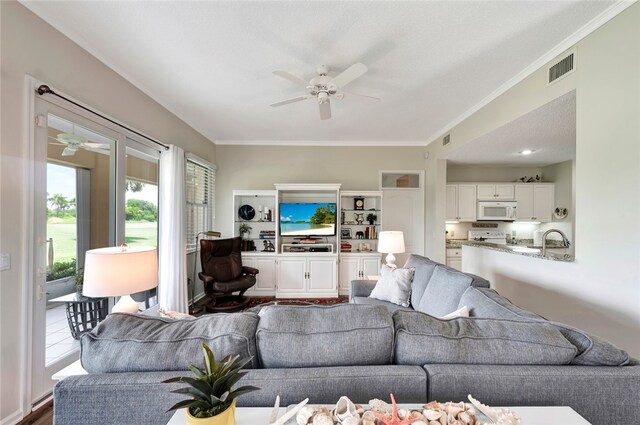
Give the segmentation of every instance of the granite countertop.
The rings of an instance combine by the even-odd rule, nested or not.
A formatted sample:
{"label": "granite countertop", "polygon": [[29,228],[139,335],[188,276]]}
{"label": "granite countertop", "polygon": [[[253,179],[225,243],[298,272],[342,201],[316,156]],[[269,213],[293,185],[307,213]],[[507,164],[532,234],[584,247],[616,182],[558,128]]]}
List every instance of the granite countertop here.
{"label": "granite countertop", "polygon": [[446,239],[446,249],[460,249],[461,247],[461,243],[467,240],[457,239]]}
{"label": "granite countertop", "polygon": [[[504,244],[497,244],[485,242],[469,241],[461,241],[460,243],[463,245],[471,246],[500,251],[512,254],[555,261],[570,262],[574,261],[573,255],[565,255],[565,248],[553,245],[547,248],[547,255],[543,257],[541,248],[532,247],[520,244],[516,245]],[[448,243],[446,248],[449,248]]]}

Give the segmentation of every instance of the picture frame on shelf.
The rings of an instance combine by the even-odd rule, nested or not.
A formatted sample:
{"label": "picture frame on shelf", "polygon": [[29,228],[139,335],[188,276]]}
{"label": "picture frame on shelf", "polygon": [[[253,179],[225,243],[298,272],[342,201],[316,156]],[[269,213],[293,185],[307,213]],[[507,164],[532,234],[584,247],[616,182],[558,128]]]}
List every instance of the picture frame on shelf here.
{"label": "picture frame on shelf", "polygon": [[352,237],[352,233],[351,228],[341,228],[341,238],[346,239],[351,239]]}

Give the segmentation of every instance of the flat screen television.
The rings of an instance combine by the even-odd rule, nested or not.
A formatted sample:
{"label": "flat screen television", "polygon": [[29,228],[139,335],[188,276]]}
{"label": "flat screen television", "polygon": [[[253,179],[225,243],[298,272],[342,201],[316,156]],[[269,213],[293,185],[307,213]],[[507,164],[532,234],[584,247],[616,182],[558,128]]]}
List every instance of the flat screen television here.
{"label": "flat screen television", "polygon": [[336,235],[336,203],[281,203],[279,208],[280,216],[279,224],[281,236],[303,237],[306,236],[332,236]]}

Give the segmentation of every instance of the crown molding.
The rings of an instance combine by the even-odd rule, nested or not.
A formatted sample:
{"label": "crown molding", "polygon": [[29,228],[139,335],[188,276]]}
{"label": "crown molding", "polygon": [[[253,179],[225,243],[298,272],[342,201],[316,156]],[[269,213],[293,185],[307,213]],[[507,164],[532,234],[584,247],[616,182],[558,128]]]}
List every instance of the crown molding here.
{"label": "crown molding", "polygon": [[445,134],[478,111],[509,90],[564,52],[570,49],[583,39],[592,33],[619,14],[637,2],[639,0],[622,0],[612,5],[553,48],[499,87],[475,105],[437,131],[427,138],[427,146],[437,141]]}
{"label": "crown molding", "polygon": [[425,140],[409,141],[359,141],[347,140],[343,141],[339,140],[214,140],[215,145],[256,146],[329,146],[360,147],[364,146],[383,147],[408,147],[425,146]]}

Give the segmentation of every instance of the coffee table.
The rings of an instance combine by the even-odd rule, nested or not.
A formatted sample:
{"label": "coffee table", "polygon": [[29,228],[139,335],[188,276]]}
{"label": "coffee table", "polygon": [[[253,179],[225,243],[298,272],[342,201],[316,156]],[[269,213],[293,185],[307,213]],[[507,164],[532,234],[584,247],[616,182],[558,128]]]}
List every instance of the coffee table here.
{"label": "coffee table", "polygon": [[[592,425],[587,421],[570,407],[564,406],[524,406],[522,407],[509,407],[522,421],[524,425]],[[272,408],[256,407],[240,407],[236,409],[236,425],[268,425],[268,420],[271,414]],[[180,409],[173,416],[167,425],[186,425],[186,413],[184,409]],[[398,408],[415,408],[418,406],[408,404],[402,405]],[[287,424],[297,425],[296,421],[294,416]],[[283,415],[287,409],[282,407],[279,416]]]}

